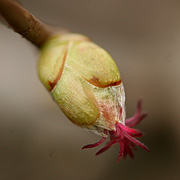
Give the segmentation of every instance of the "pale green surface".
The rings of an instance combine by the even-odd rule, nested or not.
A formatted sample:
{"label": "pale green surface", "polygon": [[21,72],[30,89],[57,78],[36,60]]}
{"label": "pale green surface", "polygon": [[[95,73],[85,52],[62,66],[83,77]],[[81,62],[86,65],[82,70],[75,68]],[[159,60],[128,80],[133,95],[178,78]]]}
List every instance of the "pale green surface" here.
{"label": "pale green surface", "polygon": [[68,68],[65,68],[63,74],[61,78],[52,92],[52,94],[55,100],[62,110],[71,121],[76,124],[80,126],[88,126],[94,124],[97,119],[99,115],[99,111],[96,104],[92,89],[90,84],[88,83],[83,79]]}
{"label": "pale green surface", "polygon": [[39,76],[42,82],[48,90],[50,87],[48,83],[49,81],[52,82],[56,79],[57,76],[62,65],[64,54],[65,53],[67,49],[67,45],[65,44],[60,44],[62,45],[52,46],[48,47],[48,45],[42,49],[42,50],[38,65],[38,70]]}
{"label": "pale green surface", "polygon": [[89,81],[90,79],[97,78],[100,83],[101,84],[105,86],[111,84],[120,80],[120,76],[119,71],[114,61],[110,55],[104,50],[98,46],[91,42],[83,42],[79,43],[74,43],[69,51],[69,54],[67,60],[67,65],[71,67],[77,71],[80,75]]}

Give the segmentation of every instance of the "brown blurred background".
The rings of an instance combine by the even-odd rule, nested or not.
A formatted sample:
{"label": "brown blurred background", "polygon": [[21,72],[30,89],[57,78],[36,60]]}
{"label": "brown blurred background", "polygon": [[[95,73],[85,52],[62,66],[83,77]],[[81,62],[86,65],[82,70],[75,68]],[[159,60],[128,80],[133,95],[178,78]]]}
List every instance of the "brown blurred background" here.
{"label": "brown blurred background", "polygon": [[36,65],[37,67],[38,51],[31,44],[8,28],[0,24],[0,75],[1,79],[0,92],[0,180],[67,180],[71,179],[86,180],[156,180],[180,180],[180,63],[180,1],[176,0],[57,0],[21,0],[22,4],[32,13],[46,23],[57,26],[66,28],[72,31],[85,34],[98,44],[110,52],[119,67],[126,91],[126,108],[128,118],[136,112],[136,103],[139,98],[143,97],[143,109],[150,115],[137,127],[146,133],[141,140],[150,148],[151,152],[146,152],[139,148],[134,152],[135,156],[134,160],[127,158],[118,164],[116,158],[120,147],[115,146],[98,157],[94,156],[96,149],[82,151],[81,146],[97,141],[99,137],[74,126],[59,109],[38,79]]}

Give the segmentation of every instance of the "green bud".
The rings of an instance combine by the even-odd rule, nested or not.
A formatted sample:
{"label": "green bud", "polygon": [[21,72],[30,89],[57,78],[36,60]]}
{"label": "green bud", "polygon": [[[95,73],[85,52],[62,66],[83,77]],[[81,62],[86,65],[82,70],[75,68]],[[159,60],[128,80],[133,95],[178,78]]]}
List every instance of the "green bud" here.
{"label": "green bud", "polygon": [[68,118],[74,123],[79,126],[90,130],[103,136],[104,129],[113,130],[115,129],[115,124],[120,121],[124,124],[125,116],[125,111],[124,106],[125,98],[123,86],[121,80],[119,71],[112,57],[103,49],[89,40],[87,37],[77,34],[66,34],[62,35],[58,35],[49,39],[42,48],[41,55],[39,60],[38,69],[39,76],[42,82],[45,86],[48,89],[59,106]]}

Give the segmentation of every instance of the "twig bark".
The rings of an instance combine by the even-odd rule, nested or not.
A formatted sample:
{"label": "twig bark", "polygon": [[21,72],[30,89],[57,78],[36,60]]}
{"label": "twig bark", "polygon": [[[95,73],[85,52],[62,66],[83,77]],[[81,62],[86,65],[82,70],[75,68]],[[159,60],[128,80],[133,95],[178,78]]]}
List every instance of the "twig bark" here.
{"label": "twig bark", "polygon": [[11,28],[16,32],[20,34],[29,41],[31,42],[39,48],[42,46],[42,45],[52,33],[52,31],[51,31],[35,17],[23,7],[18,3],[12,0],[0,0],[0,13],[3,17],[8,23]]}

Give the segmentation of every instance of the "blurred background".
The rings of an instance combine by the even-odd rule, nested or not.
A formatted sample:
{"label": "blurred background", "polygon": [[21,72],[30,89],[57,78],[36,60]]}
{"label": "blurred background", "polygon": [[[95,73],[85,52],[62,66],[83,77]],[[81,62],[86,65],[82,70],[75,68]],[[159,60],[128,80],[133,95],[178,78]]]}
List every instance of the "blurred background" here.
{"label": "blurred background", "polygon": [[180,0],[75,0],[21,0],[22,4],[33,14],[43,21],[56,27],[63,27],[75,32],[87,35],[95,42],[107,50],[115,60],[119,68],[126,92],[126,105],[127,117],[132,116],[136,111],[136,104],[139,98],[143,97],[143,110],[148,112],[148,117],[137,127],[146,133],[141,139],[150,149],[149,153],[139,148],[134,153],[136,159],[132,160],[128,157],[118,164],[116,160],[119,149],[118,145],[99,156],[95,157],[94,155],[98,148],[81,151],[81,146],[98,141],[99,137],[73,125],[63,114],[39,80],[37,74],[37,62],[39,54],[37,49],[19,35],[0,23],[0,105],[0,180],[67,180],[71,179],[86,180],[145,180],[160,179],[167,180],[180,180]]}

